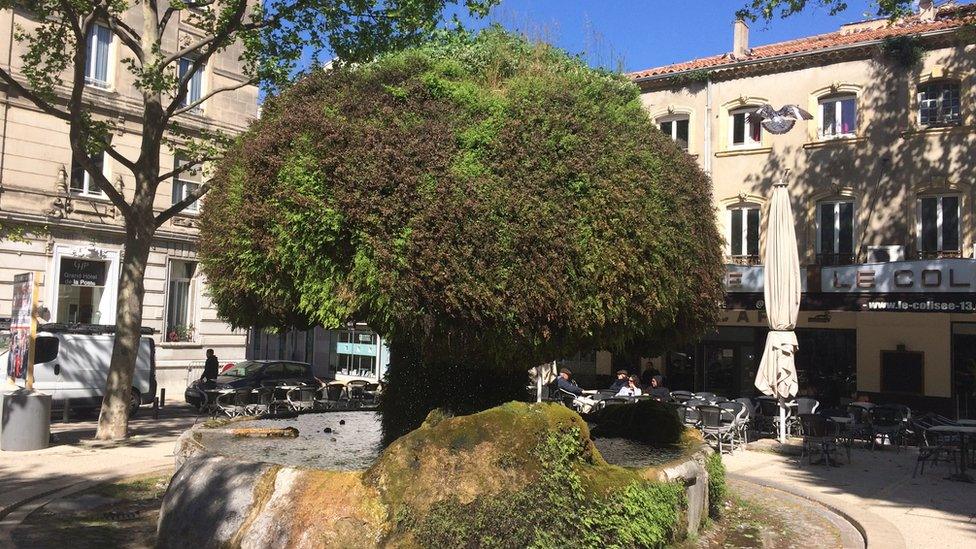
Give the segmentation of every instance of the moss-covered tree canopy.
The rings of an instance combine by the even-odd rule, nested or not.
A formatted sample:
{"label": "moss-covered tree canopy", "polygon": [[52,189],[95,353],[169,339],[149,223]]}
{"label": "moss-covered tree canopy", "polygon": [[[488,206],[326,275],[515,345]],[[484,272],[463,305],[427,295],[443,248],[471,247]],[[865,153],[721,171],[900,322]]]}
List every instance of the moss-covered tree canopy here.
{"label": "moss-covered tree canopy", "polygon": [[551,357],[595,346],[607,348],[697,334],[713,320],[721,290],[720,242],[711,205],[709,181],[692,160],[656,129],[640,106],[638,88],[620,76],[594,70],[559,50],[492,29],[470,38],[453,34],[435,43],[382,58],[366,65],[314,72],[266,103],[263,116],[226,156],[215,177],[202,214],[201,251],[212,297],[221,315],[240,326],[340,326],[350,319],[364,320],[395,343],[408,342],[423,353],[486,352],[494,356]]}

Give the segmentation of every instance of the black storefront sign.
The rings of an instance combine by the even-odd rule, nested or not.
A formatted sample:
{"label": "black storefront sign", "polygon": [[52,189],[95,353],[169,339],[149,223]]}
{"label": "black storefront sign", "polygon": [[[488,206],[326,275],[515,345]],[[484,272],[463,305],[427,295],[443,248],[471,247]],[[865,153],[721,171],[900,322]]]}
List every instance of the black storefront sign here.
{"label": "black storefront sign", "polygon": [[105,285],[107,272],[107,262],[67,258],[62,259],[59,280],[59,285],[97,287]]}
{"label": "black storefront sign", "polygon": [[[858,311],[946,313],[976,313],[976,292],[933,292],[926,293],[804,293],[801,297],[801,311]],[[760,310],[764,309],[764,297],[762,293],[731,292],[726,294],[725,307],[731,309]]]}

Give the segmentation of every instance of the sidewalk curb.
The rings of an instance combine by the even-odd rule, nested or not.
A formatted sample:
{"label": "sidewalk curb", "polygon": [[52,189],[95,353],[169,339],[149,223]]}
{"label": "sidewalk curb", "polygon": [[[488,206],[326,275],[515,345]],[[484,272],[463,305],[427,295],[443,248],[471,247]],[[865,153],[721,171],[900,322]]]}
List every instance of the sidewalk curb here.
{"label": "sidewalk curb", "polygon": [[31,513],[55,500],[67,497],[113,480],[121,479],[164,471],[173,468],[168,465],[158,465],[121,475],[112,475],[96,480],[83,480],[58,488],[33,495],[0,509],[0,547],[14,547],[12,533]]}
{"label": "sidewalk curb", "polygon": [[823,506],[851,523],[861,533],[867,548],[878,547],[886,549],[907,549],[907,544],[893,523],[861,507],[854,506],[839,502],[828,496],[801,489],[775,481],[730,472],[726,474],[729,478],[781,491]]}

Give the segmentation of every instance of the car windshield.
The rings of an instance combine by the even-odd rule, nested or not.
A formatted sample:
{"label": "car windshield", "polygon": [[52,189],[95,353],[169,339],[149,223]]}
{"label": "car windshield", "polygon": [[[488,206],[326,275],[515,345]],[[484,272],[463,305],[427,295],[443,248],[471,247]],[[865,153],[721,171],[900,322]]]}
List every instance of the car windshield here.
{"label": "car windshield", "polygon": [[256,374],[264,367],[264,363],[253,362],[249,361],[242,361],[244,362],[237,363],[231,368],[223,372],[221,375],[225,376],[242,378]]}

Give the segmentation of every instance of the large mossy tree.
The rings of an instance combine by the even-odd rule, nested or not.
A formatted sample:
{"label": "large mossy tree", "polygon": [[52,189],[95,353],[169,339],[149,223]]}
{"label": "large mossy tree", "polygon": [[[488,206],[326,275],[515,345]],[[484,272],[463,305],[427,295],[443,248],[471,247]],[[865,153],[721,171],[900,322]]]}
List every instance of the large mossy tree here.
{"label": "large mossy tree", "polygon": [[709,181],[694,161],[657,130],[640,105],[638,89],[624,77],[597,70],[555,48],[490,28],[474,37],[451,32],[424,46],[383,57],[369,64],[316,71],[265,104],[263,116],[230,152],[216,175],[202,213],[201,253],[213,300],[222,316],[239,326],[343,326],[349,319],[364,320],[387,339],[391,347],[390,382],[384,401],[400,422],[386,426],[397,433],[419,423],[429,410],[442,405],[458,413],[482,409],[523,394],[527,367],[587,349],[650,348],[695,338],[714,321],[721,292],[722,262]]}

